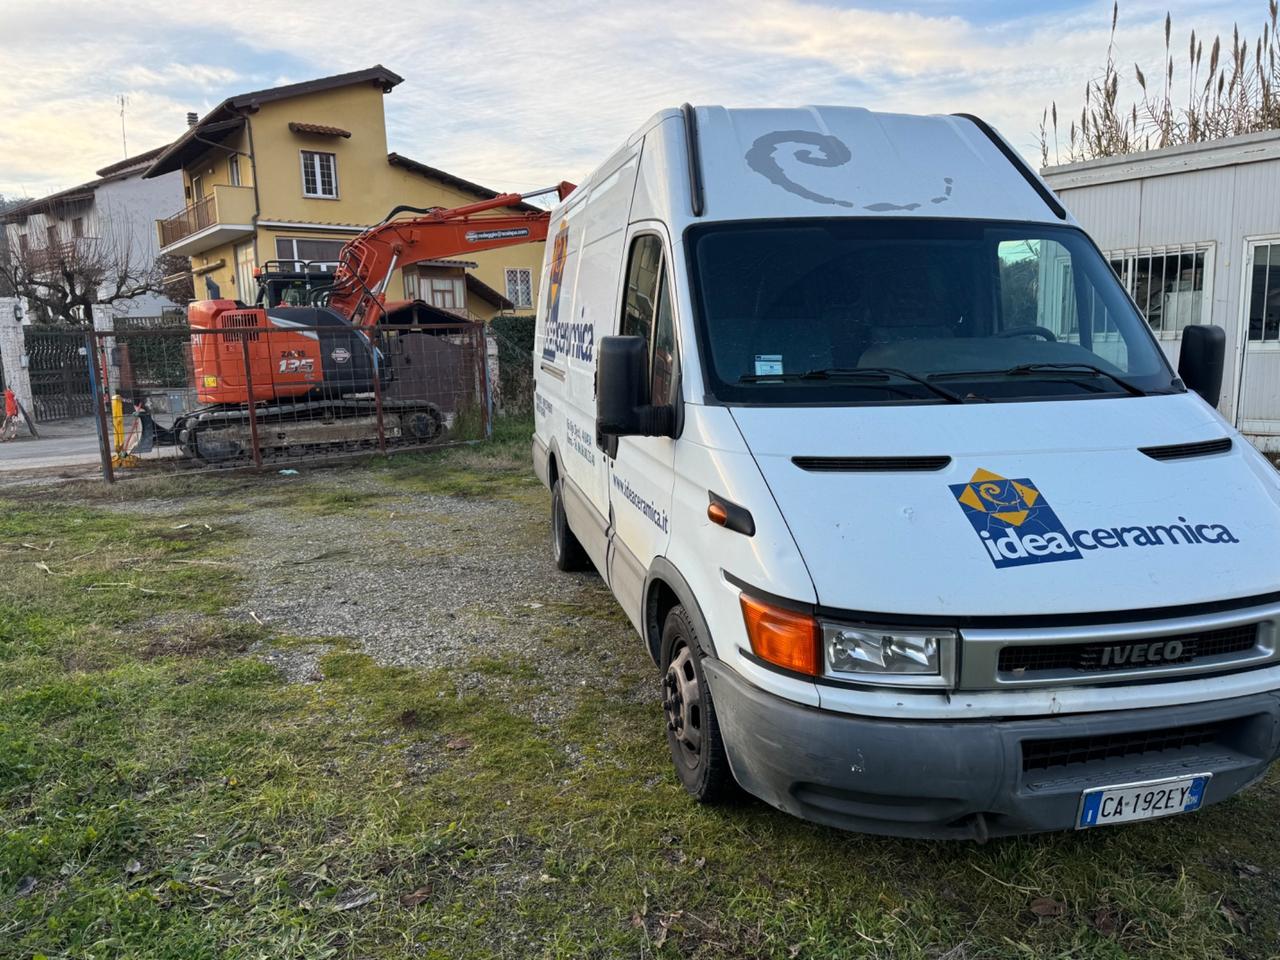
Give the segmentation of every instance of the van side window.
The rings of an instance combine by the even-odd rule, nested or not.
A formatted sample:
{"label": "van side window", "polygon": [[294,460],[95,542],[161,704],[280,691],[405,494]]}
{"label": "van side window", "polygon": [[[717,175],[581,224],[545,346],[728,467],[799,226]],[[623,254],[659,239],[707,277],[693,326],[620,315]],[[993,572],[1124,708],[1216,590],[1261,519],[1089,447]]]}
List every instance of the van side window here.
{"label": "van side window", "polygon": [[650,360],[651,402],[658,404],[670,403],[674,376],[676,352],[672,306],[660,239],[653,235],[642,235],[633,241],[629,264],[621,331],[622,335],[642,337],[646,343]]}
{"label": "van side window", "polygon": [[652,369],[651,402],[660,405],[670,403],[674,400],[672,393],[675,377],[676,353],[670,285],[664,264],[659,283],[658,305],[652,355]]}
{"label": "van side window", "polygon": [[661,267],[662,247],[660,239],[653,235],[644,235],[634,239],[629,263],[621,334],[625,336],[640,336],[651,346],[658,276]]}

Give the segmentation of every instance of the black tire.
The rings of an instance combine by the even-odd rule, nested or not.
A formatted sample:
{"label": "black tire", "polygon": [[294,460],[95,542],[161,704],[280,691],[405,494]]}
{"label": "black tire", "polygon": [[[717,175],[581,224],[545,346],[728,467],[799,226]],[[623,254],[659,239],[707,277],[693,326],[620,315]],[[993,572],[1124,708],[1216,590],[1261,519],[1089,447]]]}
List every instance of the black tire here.
{"label": "black tire", "polygon": [[558,476],[552,487],[552,505],[551,530],[553,557],[556,567],[563,571],[580,571],[586,569],[590,563],[588,556],[569,526],[563,503],[563,482]]}
{"label": "black tire", "polygon": [[731,798],[737,793],[737,787],[730,769],[709,686],[702,668],[703,657],[697,632],[683,607],[676,605],[668,614],[662,634],[663,705],[669,747],[677,776],[687,792],[699,803],[715,804]]}

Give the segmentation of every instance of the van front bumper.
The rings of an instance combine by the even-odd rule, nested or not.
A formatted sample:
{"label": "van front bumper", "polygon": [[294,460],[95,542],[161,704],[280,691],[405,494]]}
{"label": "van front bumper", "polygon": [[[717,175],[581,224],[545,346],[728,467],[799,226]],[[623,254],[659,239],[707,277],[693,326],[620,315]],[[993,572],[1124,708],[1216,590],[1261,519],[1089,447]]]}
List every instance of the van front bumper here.
{"label": "van front bumper", "polygon": [[758,689],[717,659],[703,661],[733,774],[744,789],[783,811],[822,824],[860,832],[922,838],[977,838],[1075,828],[1082,792],[1095,787],[1212,772],[1204,805],[1224,801],[1262,777],[1280,751],[1280,691],[1214,702],[1146,709],[1010,720],[904,722],[867,718],[804,706]]}

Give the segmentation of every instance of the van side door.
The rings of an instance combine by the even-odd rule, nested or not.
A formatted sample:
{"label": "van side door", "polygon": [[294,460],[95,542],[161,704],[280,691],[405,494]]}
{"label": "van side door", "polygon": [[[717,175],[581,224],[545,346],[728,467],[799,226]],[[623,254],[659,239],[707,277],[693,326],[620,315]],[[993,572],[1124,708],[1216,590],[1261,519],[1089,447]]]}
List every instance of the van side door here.
{"label": "van side door", "polygon": [[[643,583],[652,560],[665,553],[670,534],[669,525],[673,487],[675,440],[668,437],[620,437],[603,444],[609,466],[609,488],[612,535],[609,554],[609,583],[633,622],[640,628]],[[670,260],[663,236],[654,225],[633,226],[628,246],[618,333],[641,337],[647,343],[651,403],[675,403],[680,383],[674,296],[670,280]]]}

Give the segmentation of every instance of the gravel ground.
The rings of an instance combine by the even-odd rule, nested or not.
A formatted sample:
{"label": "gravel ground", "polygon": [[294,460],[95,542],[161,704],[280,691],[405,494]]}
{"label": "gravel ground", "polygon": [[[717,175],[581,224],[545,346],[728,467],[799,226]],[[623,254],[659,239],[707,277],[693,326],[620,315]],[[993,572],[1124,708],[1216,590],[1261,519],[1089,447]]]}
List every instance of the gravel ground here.
{"label": "gravel ground", "polygon": [[[406,493],[387,475],[374,470],[337,468],[314,471],[299,478],[263,477],[230,490],[226,498],[193,497],[132,499],[112,507],[212,528],[234,525],[245,535],[234,561],[244,574],[246,594],[225,616],[264,625],[272,634],[296,639],[288,645],[265,645],[250,651],[272,663],[293,683],[322,680],[321,659],[335,641],[363,651],[381,665],[448,669],[460,691],[510,691],[534,720],[550,723],[577,705],[575,697],[556,694],[567,685],[584,686],[616,675],[622,657],[630,664],[650,662],[637,635],[596,573],[565,573],[554,568],[549,545],[549,495],[534,482],[494,496],[478,497]],[[656,679],[630,692],[636,700],[654,700],[657,671],[640,671]],[[510,683],[517,671],[526,674],[523,682]]]}

